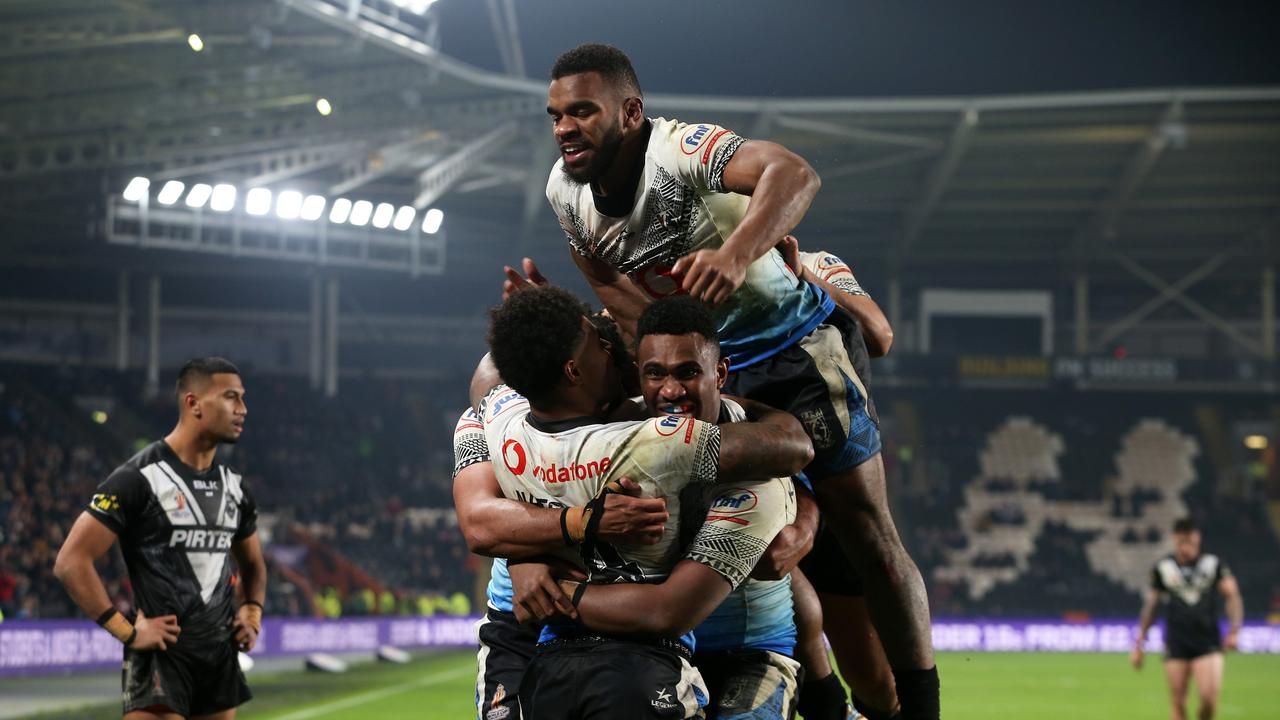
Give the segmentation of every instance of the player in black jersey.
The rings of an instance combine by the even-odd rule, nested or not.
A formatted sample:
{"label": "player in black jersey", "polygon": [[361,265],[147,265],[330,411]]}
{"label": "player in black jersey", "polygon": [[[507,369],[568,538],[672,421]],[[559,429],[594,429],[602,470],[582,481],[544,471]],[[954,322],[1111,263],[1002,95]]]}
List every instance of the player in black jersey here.
{"label": "player in black jersey", "polygon": [[[245,392],[236,366],[223,358],[205,358],[186,362],[179,374],[176,389],[179,412],[178,426],[162,440],[153,442],[110,474],[71,530],[56,560],[55,573],[79,607],[124,644],[123,709],[126,720],[184,717],[229,720],[251,695],[239,666],[237,651],[253,649],[260,631],[267,572],[256,530],[257,506],[240,476],[215,458],[219,444],[237,442],[246,417]],[[137,614],[132,621],[114,608],[93,565],[118,539],[128,568]],[[236,609],[230,555],[238,567],[244,603]]]}
{"label": "player in black jersey", "polygon": [[[1166,605],[1166,626],[1164,635],[1166,648],[1165,673],[1170,687],[1172,720],[1183,720],[1186,716],[1185,705],[1189,679],[1194,678],[1200,697],[1199,720],[1209,720],[1214,717],[1220,692],[1224,665],[1222,650],[1237,650],[1237,636],[1243,620],[1243,605],[1236,578],[1217,556],[1200,552],[1201,535],[1193,520],[1186,518],[1177,521],[1173,527],[1174,552],[1158,561],[1152,569],[1151,582],[1141,611],[1139,633],[1130,658],[1136,670],[1141,668],[1147,631],[1153,623],[1158,605],[1163,597]],[[1218,593],[1224,598],[1230,625],[1225,640],[1220,635]]]}

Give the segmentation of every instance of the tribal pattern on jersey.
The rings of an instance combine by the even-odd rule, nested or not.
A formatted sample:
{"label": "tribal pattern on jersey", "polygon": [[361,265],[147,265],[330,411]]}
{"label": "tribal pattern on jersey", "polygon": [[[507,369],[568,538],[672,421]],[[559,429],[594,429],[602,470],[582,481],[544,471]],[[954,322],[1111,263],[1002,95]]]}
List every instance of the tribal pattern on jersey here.
{"label": "tribal pattern on jersey", "polygon": [[[628,207],[603,212],[598,204],[615,200],[598,200],[590,185],[577,184],[564,177],[562,160],[552,169],[547,185],[547,197],[574,252],[603,263],[624,274],[649,297],[654,299],[682,292],[671,271],[677,259],[692,252],[720,248],[745,216],[750,198],[725,191],[723,172],[745,140],[731,131],[711,124],[688,124],[662,118],[650,120],[644,161],[638,168],[636,196]],[[810,284],[800,282],[775,250],[771,250],[748,267],[743,285],[730,299],[713,309],[725,352],[734,370],[760,361],[797,342],[830,314],[834,305],[824,292]]]}
{"label": "tribal pattern on jersey", "polygon": [[[454,440],[455,468],[453,475],[455,480],[461,470],[472,465],[491,461],[484,433],[484,428],[474,410],[468,406],[455,425]],[[486,589],[488,605],[496,610],[504,612],[513,612],[513,590],[506,558],[494,558],[491,568],[490,579]]]}
{"label": "tribal pattern on jersey", "polygon": [[232,565],[228,558],[233,544],[256,533],[256,505],[240,476],[216,460],[209,469],[197,472],[184,464],[162,440],[148,446],[113,472],[101,485],[89,505],[89,514],[118,535],[138,608],[153,616],[176,614],[182,632],[177,643],[181,648],[205,642],[227,642],[234,613],[234,595],[230,580]]}

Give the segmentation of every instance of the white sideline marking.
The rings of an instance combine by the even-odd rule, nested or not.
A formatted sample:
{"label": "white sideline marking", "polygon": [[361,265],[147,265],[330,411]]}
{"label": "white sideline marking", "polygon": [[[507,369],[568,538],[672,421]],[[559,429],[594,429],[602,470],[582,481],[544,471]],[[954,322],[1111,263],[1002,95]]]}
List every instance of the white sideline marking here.
{"label": "white sideline marking", "polygon": [[427,676],[418,680],[376,690],[369,691],[317,706],[280,716],[276,716],[273,720],[306,720],[395,695],[420,687],[432,685],[460,676],[474,674],[474,668],[469,666],[461,667]]}

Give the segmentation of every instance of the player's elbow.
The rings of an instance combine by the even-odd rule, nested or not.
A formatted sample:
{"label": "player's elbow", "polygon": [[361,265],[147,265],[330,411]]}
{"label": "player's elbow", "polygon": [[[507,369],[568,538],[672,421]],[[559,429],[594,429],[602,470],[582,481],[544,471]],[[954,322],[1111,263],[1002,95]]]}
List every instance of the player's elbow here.
{"label": "player's elbow", "polygon": [[682,636],[692,631],[698,623],[692,621],[691,614],[677,602],[658,602],[651,612],[645,613],[643,624],[645,634],[660,637],[674,638]]}
{"label": "player's elbow", "polygon": [[871,357],[876,358],[883,357],[888,354],[893,342],[894,337],[892,329],[886,322],[877,325],[869,329],[867,340],[868,352]]}
{"label": "player's elbow", "polygon": [[495,534],[473,524],[464,525],[460,523],[466,544],[470,552],[481,556],[494,557],[498,544],[498,540]]}
{"label": "player's elbow", "polygon": [[73,573],[76,566],[80,563],[74,552],[70,551],[64,546],[59,552],[55,559],[53,569],[53,573],[56,579],[61,583],[65,585]]}

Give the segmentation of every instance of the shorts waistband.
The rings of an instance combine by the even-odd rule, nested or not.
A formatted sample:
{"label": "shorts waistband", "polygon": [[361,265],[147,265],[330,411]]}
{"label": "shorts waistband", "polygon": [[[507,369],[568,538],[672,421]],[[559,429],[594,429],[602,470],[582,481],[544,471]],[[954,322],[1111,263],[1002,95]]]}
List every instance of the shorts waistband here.
{"label": "shorts waistband", "polygon": [[588,648],[611,643],[624,643],[655,647],[675,652],[691,662],[693,658],[693,652],[684,643],[666,638],[652,639],[627,639],[590,635],[581,635],[572,637],[556,638],[538,643],[536,648],[540,651],[566,649]]}

